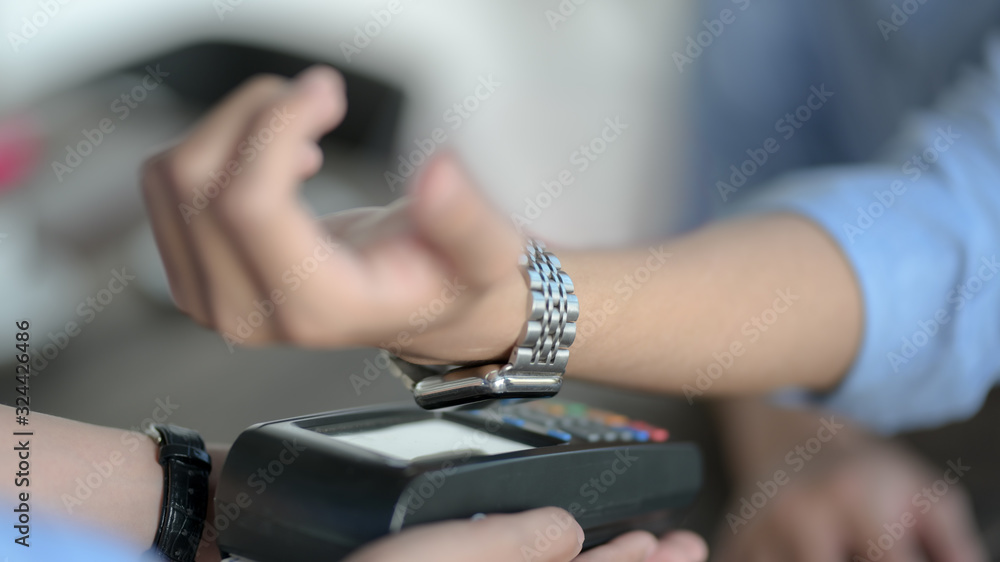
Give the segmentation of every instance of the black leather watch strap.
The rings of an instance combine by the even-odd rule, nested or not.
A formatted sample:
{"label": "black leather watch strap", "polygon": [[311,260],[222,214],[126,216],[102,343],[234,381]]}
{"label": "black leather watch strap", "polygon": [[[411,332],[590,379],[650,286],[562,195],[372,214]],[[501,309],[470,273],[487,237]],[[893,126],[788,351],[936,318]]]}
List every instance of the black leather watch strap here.
{"label": "black leather watch strap", "polygon": [[160,450],[159,461],[164,471],[164,493],[160,523],[152,549],[171,562],[194,562],[204,525],[209,501],[209,477],[211,469],[211,459],[200,436],[197,432],[172,425],[153,425],[146,430],[153,438],[159,437]]}

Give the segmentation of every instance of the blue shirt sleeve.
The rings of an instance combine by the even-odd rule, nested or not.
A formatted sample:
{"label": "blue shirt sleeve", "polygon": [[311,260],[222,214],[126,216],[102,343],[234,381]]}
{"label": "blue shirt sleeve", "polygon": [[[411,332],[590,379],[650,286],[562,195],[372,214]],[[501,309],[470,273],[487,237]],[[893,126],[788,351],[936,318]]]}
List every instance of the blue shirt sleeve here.
{"label": "blue shirt sleeve", "polygon": [[[0,503],[0,510],[4,515],[0,520],[5,520],[7,530],[0,545],[0,562],[48,562],[63,561],[86,562],[156,562],[155,557],[131,552],[112,537],[106,536],[96,531],[72,527],[64,520],[47,513],[32,514],[29,521],[28,534],[26,538],[15,526],[13,506],[5,501]],[[14,539],[21,539],[23,544],[16,543]]]}
{"label": "blue shirt sleeve", "polygon": [[1000,122],[1000,36],[989,40],[983,70],[969,71],[932,111],[911,118],[880,162],[862,166],[834,167],[787,176],[749,200],[743,211],[790,211],[804,215],[822,227],[838,243],[853,268],[863,296],[865,315],[864,335],[859,353],[848,375],[832,393],[810,397],[883,433],[938,425],[975,414],[1000,374]]}

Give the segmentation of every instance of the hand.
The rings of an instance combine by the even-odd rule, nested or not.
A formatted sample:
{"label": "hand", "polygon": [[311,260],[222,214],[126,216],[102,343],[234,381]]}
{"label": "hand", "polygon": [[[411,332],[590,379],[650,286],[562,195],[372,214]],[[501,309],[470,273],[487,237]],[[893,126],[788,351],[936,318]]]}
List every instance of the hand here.
{"label": "hand", "polygon": [[180,308],[202,324],[222,332],[228,343],[288,342],[310,346],[382,346],[414,361],[455,362],[503,357],[514,344],[526,319],[527,288],[516,263],[523,243],[511,225],[489,207],[452,155],[444,155],[430,163],[410,196],[386,208],[356,209],[318,221],[299,200],[299,183],[318,171],[323,157],[315,141],[340,122],[346,109],[342,78],[328,67],[313,67],[290,82],[270,75],[249,80],[213,110],[183,143],[149,161],[144,168],[143,189],[173,296]]}
{"label": "hand", "polygon": [[580,554],[583,532],[569,513],[557,508],[544,508],[513,515],[491,515],[477,521],[454,521],[422,526],[376,542],[351,556],[344,562],[469,562],[504,562],[523,561],[546,562],[700,562],[707,558],[707,548],[700,538],[690,532],[675,532],[658,541],[650,533],[634,532],[623,535],[609,543]]}
{"label": "hand", "polygon": [[[949,484],[947,492],[938,496],[931,487],[936,480],[956,475],[930,467],[907,452],[887,442],[877,442],[860,451],[844,455],[823,465],[824,458],[818,458],[788,484],[764,507],[733,535],[730,525],[724,524],[719,558],[721,562],[751,560],[821,562],[864,559],[885,562],[985,562],[986,556],[977,532],[967,496],[958,484]],[[738,514],[741,506],[733,506],[728,513]],[[914,498],[928,489],[932,491],[922,499]],[[838,453],[823,451],[824,456]]]}

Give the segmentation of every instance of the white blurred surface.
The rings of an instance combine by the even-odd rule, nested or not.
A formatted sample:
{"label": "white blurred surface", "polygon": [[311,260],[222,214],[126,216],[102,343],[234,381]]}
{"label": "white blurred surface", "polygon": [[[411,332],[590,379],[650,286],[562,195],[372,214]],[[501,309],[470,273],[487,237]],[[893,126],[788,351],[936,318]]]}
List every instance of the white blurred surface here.
{"label": "white blurred surface", "polygon": [[[132,243],[130,256],[112,243],[111,253],[86,257],[91,263],[83,269],[65,257],[70,251],[112,240],[143,212],[137,189],[137,166],[153,150],[184,129],[190,119],[168,89],[153,90],[139,106],[82,164],[60,180],[52,168],[100,117],[109,116],[108,103],[140,82],[141,76],[106,76],[124,67],[200,41],[236,41],[322,60],[399,85],[407,96],[395,153],[408,154],[437,128],[446,130],[448,141],[436,150],[455,149],[504,213],[528,217],[526,199],[547,206],[527,229],[562,246],[614,246],[662,235],[675,229],[687,206],[683,196],[684,128],[681,115],[686,87],[670,61],[668,45],[687,27],[694,0],[680,2],[589,0],[578,6],[570,0],[398,0],[400,8],[362,51],[346,59],[344,48],[390,1],[240,0],[173,0],[167,1],[83,0],[7,0],[0,4],[0,26],[8,44],[0,48],[0,116],[26,112],[38,122],[47,147],[27,192],[0,199],[10,219],[0,229],[29,244],[14,251],[12,238],[0,251],[5,269],[0,292],[19,295],[17,308],[24,304],[46,330],[72,318],[75,305],[107,281],[108,270],[125,262],[142,273],[138,283],[153,294],[163,293],[162,273],[148,238]],[[305,192],[321,211],[383,202],[400,194],[369,169],[374,181],[352,187],[322,173]],[[609,118],[629,126],[583,173],[569,160],[573,152],[599,135]],[[499,85],[455,131],[444,112],[474,93],[481,80],[489,77]],[[541,186],[568,169],[575,181],[553,200]],[[23,17],[42,22],[42,6],[61,6],[32,37],[26,37]],[[553,29],[548,13],[575,10]],[[13,45],[10,33],[23,34],[26,42]],[[231,11],[216,12],[219,5],[232,5]]]}
{"label": "white blurred surface", "polygon": [[[533,227],[537,233],[562,244],[578,246],[611,246],[668,232],[683,214],[685,203],[673,186],[682,180],[678,170],[686,159],[680,102],[684,86],[669,59],[668,43],[688,27],[694,2],[588,0],[578,7],[572,1],[502,0],[400,0],[402,8],[364,50],[346,62],[340,43],[352,38],[388,1],[257,0],[178,0],[147,2],[120,0],[73,0],[25,43],[0,49],[0,74],[8,78],[0,82],[0,111],[23,107],[43,95],[83,83],[97,75],[202,40],[230,40],[268,46],[354,68],[402,86],[410,101],[400,133],[400,151],[412,151],[414,138],[427,138],[435,127],[444,126],[442,112],[474,91],[478,77],[491,75],[502,85],[457,132],[448,131],[451,145],[462,154],[479,180],[507,212],[524,212],[524,199],[541,193],[541,183],[570,166],[570,154],[599,134],[605,118],[618,116],[630,126],[627,132],[548,209]],[[0,4],[0,29],[16,32],[40,9],[37,0],[8,0]],[[553,30],[545,11],[557,11],[562,4],[576,10]],[[219,4],[233,4],[233,10],[217,14]]]}

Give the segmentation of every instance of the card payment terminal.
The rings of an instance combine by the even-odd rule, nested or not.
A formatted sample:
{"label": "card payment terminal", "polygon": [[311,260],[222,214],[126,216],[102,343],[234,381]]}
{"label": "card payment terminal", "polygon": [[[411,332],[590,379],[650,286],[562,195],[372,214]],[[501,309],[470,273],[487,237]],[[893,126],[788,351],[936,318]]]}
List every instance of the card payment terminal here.
{"label": "card payment terminal", "polygon": [[414,406],[373,407],[318,414],[255,425],[242,433],[228,454],[217,492],[215,521],[209,521],[224,552],[257,562],[292,560],[338,560],[369,541],[419,524],[472,517],[482,513],[518,512],[544,506],[559,506],[571,512],[587,533],[586,549],[631,529],[666,530],[679,509],[692,502],[701,484],[701,458],[695,445],[670,442],[667,430],[581,404],[555,400],[497,402],[485,408],[427,411]]}

